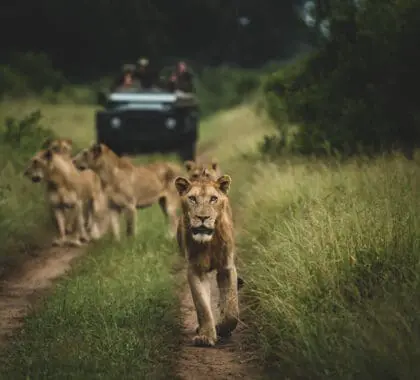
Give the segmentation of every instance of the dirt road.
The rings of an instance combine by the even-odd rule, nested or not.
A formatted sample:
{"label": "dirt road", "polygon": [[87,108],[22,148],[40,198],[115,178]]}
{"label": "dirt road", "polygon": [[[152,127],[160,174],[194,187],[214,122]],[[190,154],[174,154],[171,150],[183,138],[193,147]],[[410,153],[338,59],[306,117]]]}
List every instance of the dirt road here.
{"label": "dirt road", "polygon": [[[36,256],[28,258],[19,269],[0,281],[0,347],[4,346],[10,338],[15,330],[22,326],[24,316],[28,314],[37,304],[40,299],[53,284],[54,280],[62,276],[71,269],[71,261],[82,255],[86,248],[60,248],[48,248]],[[241,337],[246,327],[241,323],[228,340],[220,342],[213,348],[199,348],[191,345],[191,340],[197,326],[195,311],[188,286],[185,282],[180,295],[182,307],[181,311],[183,322],[183,337],[178,366],[180,379],[193,380],[209,379],[213,380],[234,379],[258,379],[258,372],[247,363],[246,355],[241,346]],[[217,303],[218,293],[214,277],[212,283],[212,298],[213,308],[217,316]],[[211,149],[202,149],[200,157],[211,156]],[[181,272],[181,278],[186,279],[186,274]]]}
{"label": "dirt road", "polygon": [[85,251],[81,248],[60,248],[48,248],[37,256],[28,258],[21,267],[9,275],[4,277],[0,282],[0,347],[5,345],[12,334],[17,329],[22,325],[24,316],[36,305],[38,301],[52,285],[54,280],[64,275],[71,267],[72,260],[80,256]]}

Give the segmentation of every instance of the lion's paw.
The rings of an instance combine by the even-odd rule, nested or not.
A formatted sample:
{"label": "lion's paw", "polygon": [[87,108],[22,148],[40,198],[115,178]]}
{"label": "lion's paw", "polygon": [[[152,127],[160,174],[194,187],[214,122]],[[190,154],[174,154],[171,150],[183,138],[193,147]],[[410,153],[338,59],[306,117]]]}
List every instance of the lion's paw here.
{"label": "lion's paw", "polygon": [[62,238],[56,238],[58,239],[54,239],[52,243],[53,246],[58,247],[63,246],[65,242]]}
{"label": "lion's paw", "polygon": [[84,244],[83,243],[80,239],[70,239],[66,241],[67,245],[73,247],[80,247]]}
{"label": "lion's paw", "polygon": [[197,335],[193,338],[193,342],[194,346],[205,347],[211,347],[215,346],[216,340],[212,338],[205,335]]}

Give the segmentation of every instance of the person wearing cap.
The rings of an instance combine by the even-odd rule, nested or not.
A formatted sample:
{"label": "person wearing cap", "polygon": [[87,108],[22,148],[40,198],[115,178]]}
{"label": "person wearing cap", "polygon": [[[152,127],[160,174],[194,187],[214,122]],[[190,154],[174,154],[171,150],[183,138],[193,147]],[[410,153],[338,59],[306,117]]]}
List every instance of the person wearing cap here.
{"label": "person wearing cap", "polygon": [[158,79],[156,73],[154,69],[150,64],[149,59],[145,58],[141,58],[137,61],[137,65],[135,73],[135,78],[139,80],[141,84],[142,88],[151,89],[158,84]]}
{"label": "person wearing cap", "polygon": [[178,62],[174,73],[170,76],[168,86],[170,91],[178,90],[190,93],[194,91],[193,78],[193,74],[188,68],[184,61]]}

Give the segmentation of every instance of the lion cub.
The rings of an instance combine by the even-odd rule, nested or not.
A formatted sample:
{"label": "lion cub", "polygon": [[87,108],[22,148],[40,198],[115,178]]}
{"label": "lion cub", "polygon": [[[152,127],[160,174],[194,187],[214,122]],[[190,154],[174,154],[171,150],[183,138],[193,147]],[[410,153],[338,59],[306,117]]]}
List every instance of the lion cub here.
{"label": "lion cub", "polygon": [[[237,280],[237,274],[235,262],[235,244],[232,218],[228,210],[228,193],[232,179],[228,175],[224,175],[215,180],[203,179],[192,181],[183,177],[177,177],[175,181],[176,187],[181,198],[182,214],[179,219],[177,234],[177,239],[180,250],[187,260],[188,266],[188,280],[197,314],[198,324],[197,334],[193,339],[194,344],[200,346],[215,346],[217,339],[217,335],[224,337],[229,335],[237,326],[239,315]],[[217,270],[217,282],[220,294],[220,321],[216,326],[211,308],[210,278],[208,273]]]}

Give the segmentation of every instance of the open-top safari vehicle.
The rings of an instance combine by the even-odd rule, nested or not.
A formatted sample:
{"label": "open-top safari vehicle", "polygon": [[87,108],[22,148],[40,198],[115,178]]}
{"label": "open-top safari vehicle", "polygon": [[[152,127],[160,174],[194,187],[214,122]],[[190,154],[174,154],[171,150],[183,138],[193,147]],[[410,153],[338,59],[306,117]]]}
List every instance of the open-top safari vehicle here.
{"label": "open-top safari vehicle", "polygon": [[139,90],[132,92],[113,92],[109,94],[101,93],[98,100],[104,109],[97,112],[95,117],[97,142],[105,144],[118,154],[132,154],[163,153],[177,152],[182,160],[195,160],[196,150],[196,144],[198,137],[199,113],[197,97],[193,94],[180,92],[170,92],[159,90]]}

